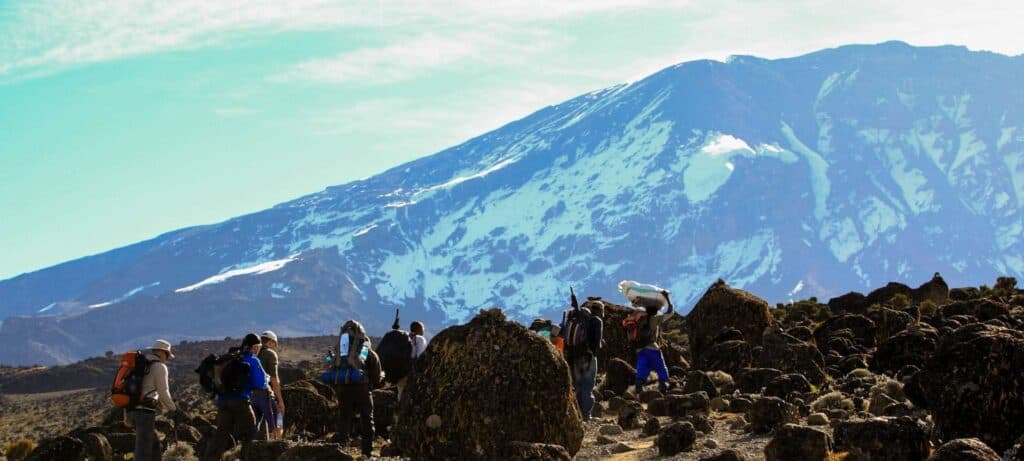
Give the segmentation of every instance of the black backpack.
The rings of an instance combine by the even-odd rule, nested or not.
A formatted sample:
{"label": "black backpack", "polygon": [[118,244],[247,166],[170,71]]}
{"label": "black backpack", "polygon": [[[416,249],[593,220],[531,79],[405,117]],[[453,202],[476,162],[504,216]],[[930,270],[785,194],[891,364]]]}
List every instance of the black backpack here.
{"label": "black backpack", "polygon": [[408,332],[401,330],[393,329],[383,336],[376,349],[381,366],[385,374],[385,380],[390,383],[396,383],[409,374],[412,369],[413,361],[412,355],[413,347],[412,338]]}
{"label": "black backpack", "polygon": [[251,368],[248,362],[242,360],[240,348],[231,348],[228,353],[218,356],[211,354],[206,357],[195,371],[199,375],[200,385],[205,391],[220,395],[228,395],[242,393],[251,377]]}
{"label": "black backpack", "polygon": [[592,317],[589,311],[585,309],[572,309],[566,312],[565,330],[564,334],[565,342],[565,347],[570,350],[585,350],[590,348],[590,330]]}

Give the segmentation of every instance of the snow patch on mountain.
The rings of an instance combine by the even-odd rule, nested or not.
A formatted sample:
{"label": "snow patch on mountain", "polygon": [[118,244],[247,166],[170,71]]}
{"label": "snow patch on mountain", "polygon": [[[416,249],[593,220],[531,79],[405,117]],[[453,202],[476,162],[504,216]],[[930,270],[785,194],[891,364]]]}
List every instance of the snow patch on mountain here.
{"label": "snow patch on mountain", "polygon": [[810,178],[815,200],[814,217],[820,221],[826,217],[828,210],[827,205],[831,187],[831,182],[828,176],[828,163],[823,157],[806,146],[796,135],[793,130],[786,122],[781,122],[781,131],[786,140],[790,145],[792,151],[802,156],[807,162],[810,169]]}
{"label": "snow patch on mountain", "polygon": [[123,301],[147,289],[159,286],[162,283],[158,281],[149,284],[136,287],[132,289],[120,296],[114,299],[100,303],[89,305],[88,307],[92,309],[99,308],[118,303]]}
{"label": "snow patch on mountain", "polygon": [[179,293],[192,291],[210,285],[222,283],[233,277],[248,275],[260,275],[272,272],[280,269],[284,267],[289,263],[296,260],[296,255],[288,258],[279,260],[265,262],[246,268],[230,270],[203,280],[195,284],[176,289],[175,292]]}

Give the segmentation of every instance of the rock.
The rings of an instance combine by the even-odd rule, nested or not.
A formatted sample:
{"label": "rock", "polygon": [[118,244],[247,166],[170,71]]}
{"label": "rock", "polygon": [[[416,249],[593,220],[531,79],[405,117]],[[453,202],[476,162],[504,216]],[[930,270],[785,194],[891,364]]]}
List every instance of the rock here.
{"label": "rock", "polygon": [[858,292],[850,292],[839,297],[831,298],[828,302],[829,309],[835,313],[864,313],[869,306],[866,296]]}
{"label": "rock", "polygon": [[700,371],[692,371],[686,374],[685,383],[682,391],[687,394],[703,391],[710,397],[717,397],[719,394],[715,384],[708,375]]}
{"label": "rock", "polygon": [[792,405],[777,397],[762,397],[754,402],[747,414],[747,418],[752,425],[751,429],[757,433],[767,433],[787,423],[795,423],[797,420],[797,409]]}
{"label": "rock", "polygon": [[24,461],[79,461],[84,460],[85,454],[85,446],[81,440],[70,437],[55,437],[51,438],[43,439],[27,458]]}
{"label": "rock", "polygon": [[277,461],[354,461],[354,458],[343,451],[341,446],[337,444],[301,444],[289,448],[279,457]]}
{"label": "rock", "polygon": [[622,429],[627,430],[637,429],[641,427],[640,417],[643,412],[640,402],[630,401],[619,409],[617,419],[617,423]]}
{"label": "rock", "polygon": [[699,458],[699,461],[747,461],[747,458],[740,452],[734,449],[727,449],[720,452]]}
{"label": "rock", "polygon": [[620,396],[636,382],[636,369],[624,360],[617,358],[613,358],[608,363],[606,370],[604,381],[602,385],[603,389],[609,390]]}
{"label": "rock", "polygon": [[670,395],[666,397],[668,408],[668,415],[673,417],[684,416],[690,412],[699,411],[706,413],[710,411],[710,400],[708,396],[704,391],[682,395]]}
{"label": "rock", "polygon": [[949,299],[949,286],[937,271],[931,280],[925,283],[913,290],[911,298],[915,304],[919,304],[925,301],[931,301],[937,305],[945,304]]}
{"label": "rock", "polygon": [[754,362],[760,367],[767,368],[775,368],[786,372],[802,374],[811,384],[820,385],[826,380],[827,376],[824,371],[824,359],[820,351],[813,345],[799,340],[787,334],[777,326],[770,326],[765,329],[762,340],[763,349]]}
{"label": "rock", "polygon": [[904,284],[896,282],[890,282],[884,287],[875,290],[867,295],[866,300],[868,306],[875,304],[886,304],[897,295],[901,294],[905,296],[909,299],[913,299],[913,290],[908,286]]}
{"label": "rock", "polygon": [[[416,459],[431,459],[456,453],[492,456],[512,441],[561,445],[571,456],[579,451],[584,433],[582,419],[573,399],[569,398],[572,388],[567,364],[549,342],[515,322],[508,321],[499,309],[484,310],[467,324],[450,327],[440,332],[432,339],[430,349],[417,360],[417,372],[411,375],[399,407],[399,416],[390,440],[405,457]],[[427,428],[422,422],[434,413],[440,416],[443,425],[437,429]],[[512,404],[516,411],[508,411]]]}
{"label": "rock", "polygon": [[746,418],[742,415],[738,415],[730,421],[729,425],[730,429],[737,430],[744,429],[748,424]]}
{"label": "rock", "polygon": [[714,425],[710,419],[703,413],[694,413],[686,416],[686,420],[692,424],[696,430],[700,432],[709,433],[713,431]]}
{"label": "rock", "polygon": [[274,440],[272,441],[254,441],[242,445],[241,454],[241,461],[277,461],[294,443],[284,440]]}
{"label": "rock", "polygon": [[598,445],[608,445],[613,444],[617,442],[616,440],[606,435],[598,435],[596,439],[597,446]]}
{"label": "rock", "polygon": [[949,297],[951,300],[958,301],[968,300],[972,299],[976,299],[980,296],[980,292],[978,288],[972,287],[964,287],[962,288],[955,288],[950,290]]}
{"label": "rock", "polygon": [[113,458],[113,449],[104,435],[96,433],[83,434],[81,440],[84,446],[84,455],[91,461],[111,461]]}
{"label": "rock", "polygon": [[792,460],[813,461],[825,461],[832,453],[832,441],[827,433],[817,429],[791,424],[787,424],[780,428],[765,448],[764,453],[766,461],[788,461]]}
{"label": "rock", "polygon": [[662,429],[657,436],[655,443],[661,456],[673,456],[685,450],[689,450],[693,445],[697,437],[693,425],[687,422],[674,423]]}
{"label": "rock", "polygon": [[704,446],[709,449],[716,449],[719,447],[719,443],[714,439],[709,438],[704,441]]}
{"label": "rock", "polygon": [[282,386],[283,386],[307,379],[305,371],[299,368],[280,366],[278,370],[278,377]]}
{"label": "rock", "polygon": [[712,399],[709,404],[711,410],[719,412],[723,412],[728,410],[730,406],[730,402],[725,398],[720,396]]}
{"label": "rock", "polygon": [[743,397],[735,397],[730,399],[729,406],[729,412],[734,413],[746,413],[753,405],[753,400],[749,398]]}
{"label": "rock", "polygon": [[784,374],[781,370],[770,368],[744,368],[734,375],[736,388],[742,392],[749,393],[761,393],[770,381]]}
{"label": "rock", "polygon": [[333,431],[335,424],[335,412],[332,402],[320,393],[314,381],[309,380],[295,383],[282,387],[283,400],[287,403],[287,415],[285,419],[285,430],[295,432],[308,432],[318,435],[323,435]]}
{"label": "rock", "polygon": [[916,318],[907,312],[886,308],[880,310],[872,313],[872,317],[875,321],[877,326],[876,335],[876,341],[881,342],[897,334],[912,325],[917,323]]}
{"label": "rock", "polygon": [[873,419],[842,421],[838,422],[834,428],[835,450],[848,452],[847,460],[854,461],[864,460],[877,461],[910,461],[925,460],[929,455],[928,432],[912,418],[871,418]]}
{"label": "rock", "polygon": [[749,367],[752,363],[752,347],[746,341],[740,340],[731,340],[712,344],[695,360],[694,365],[695,369],[709,371],[720,370],[728,373],[733,374],[744,368]]}
{"label": "rock", "polygon": [[[496,458],[497,459],[513,461],[570,461],[571,457],[567,450],[563,447],[559,445],[538,443],[530,443],[517,441],[505,444]],[[465,458],[466,454],[462,454],[459,458]]]}
{"label": "rock", "polygon": [[610,412],[617,413],[618,410],[627,403],[627,400],[621,397],[617,396],[608,400],[608,409]]}
{"label": "rock", "polygon": [[1000,456],[982,441],[976,438],[968,438],[964,439],[955,439],[944,444],[935,451],[929,459],[929,461],[1001,461]]}
{"label": "rock", "polygon": [[655,417],[653,417],[648,419],[643,428],[642,433],[646,436],[654,436],[658,434],[661,430],[661,426],[660,421]]}
{"label": "rock", "polygon": [[876,329],[875,323],[864,315],[848,314],[844,314],[832,317],[822,323],[814,332],[815,341],[823,353],[827,351],[825,347],[829,340],[835,336],[838,331],[847,330],[852,334],[850,339],[856,344],[870,347],[875,345]]}
{"label": "rock", "polygon": [[131,453],[134,451],[135,437],[135,433],[109,433],[105,435],[114,455],[121,455]]}
{"label": "rock", "polygon": [[829,426],[830,421],[827,415],[823,413],[811,413],[807,418],[807,424],[811,426]]}
{"label": "rock", "polygon": [[767,302],[745,291],[729,287],[724,281],[719,280],[708,289],[686,317],[691,351],[694,357],[700,357],[705,350],[709,348],[714,338],[725,328],[734,328],[742,332],[744,341],[756,346],[761,344],[761,335],[765,327],[773,323]]}
{"label": "rock", "polygon": [[606,412],[606,406],[603,402],[595,401],[591,411],[591,416],[594,418],[600,418],[604,416]]}
{"label": "rock", "polygon": [[639,396],[638,400],[643,403],[648,403],[653,400],[661,397],[664,395],[660,391],[652,389],[643,391]]}
{"label": "rock", "polygon": [[985,298],[983,299],[955,302],[942,306],[939,310],[941,316],[948,318],[960,315],[965,315],[974,317],[983,322],[990,320],[1008,318],[1010,308],[1005,304]]}
{"label": "rock", "polygon": [[440,416],[436,414],[431,414],[433,415],[428,416],[424,424],[430,429],[438,429],[442,426],[442,421]]}
{"label": "rock", "polygon": [[599,434],[611,436],[615,435],[619,435],[623,433],[623,428],[616,424],[604,424],[599,429]]}
{"label": "rock", "polygon": [[636,449],[622,442],[616,442],[613,446],[609,448],[609,452],[613,454],[620,454],[630,452]]}
{"label": "rock", "polygon": [[668,397],[663,397],[654,400],[649,403],[647,409],[650,414],[654,416],[669,416]]}
{"label": "rock", "polygon": [[998,452],[1004,451],[1011,447],[1020,434],[1020,421],[1024,421],[1024,394],[1020,390],[1024,379],[1020,372],[1024,367],[1024,332],[981,324],[972,324],[957,329],[953,334],[941,338],[933,355],[910,381],[907,387],[917,388],[932,414],[935,424],[934,430],[940,439],[948,440],[976,436]]}
{"label": "rock", "polygon": [[792,373],[777,377],[768,383],[765,388],[764,395],[771,396],[787,399],[791,394],[796,393],[802,394],[811,392],[811,386],[807,379],[802,375],[798,373]]}
{"label": "rock", "polygon": [[397,390],[393,389],[377,389],[372,391],[374,407],[373,408],[373,416],[376,434],[385,439],[390,438],[390,429],[397,417],[398,411],[398,401]]}

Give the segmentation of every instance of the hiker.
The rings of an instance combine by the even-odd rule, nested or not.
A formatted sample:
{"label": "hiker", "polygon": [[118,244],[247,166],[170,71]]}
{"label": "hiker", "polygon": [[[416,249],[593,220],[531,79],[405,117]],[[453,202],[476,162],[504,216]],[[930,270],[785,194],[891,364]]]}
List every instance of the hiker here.
{"label": "hiker", "polygon": [[593,391],[596,383],[597,371],[597,353],[602,346],[603,332],[603,322],[601,318],[595,315],[588,308],[579,306],[576,296],[571,288],[570,302],[572,307],[564,313],[562,323],[559,327],[559,333],[564,341],[566,363],[569,364],[573,380],[576,400],[583,419],[587,422],[591,417],[591,412],[594,404]]}
{"label": "hiker", "polygon": [[359,412],[362,453],[368,457],[372,455],[372,445],[374,437],[374,427],[372,389],[376,387],[380,380],[380,364],[376,354],[371,348],[370,339],[361,324],[354,320],[349,320],[341,327],[338,354],[333,356],[333,382],[338,401],[335,442],[345,445],[349,439],[353,417],[356,411]]}
{"label": "hiker", "polygon": [[[644,307],[645,312],[638,321],[638,340],[634,345],[637,349],[636,393],[639,397],[652,369],[657,373],[659,382],[659,390],[664,393],[668,391],[669,373],[658,342],[660,338],[660,330],[662,323],[674,314],[674,308],[668,291],[662,289],[661,294],[667,302],[667,309],[665,313],[658,314],[660,307],[649,304]],[[634,306],[638,305],[634,301]]]}
{"label": "hiker", "polygon": [[[424,353],[427,346],[427,341],[425,337],[425,327],[423,323],[419,321],[415,321],[410,324],[410,333],[412,336],[413,345],[412,358],[416,359]],[[415,359],[414,364],[415,366]]]}
{"label": "hiker", "polygon": [[276,351],[278,347],[277,335],[272,331],[268,330],[261,333],[260,338],[262,345],[257,357],[269,378],[269,390],[254,390],[252,403],[257,423],[257,431],[255,435],[256,440],[267,440],[271,438],[277,439],[283,437],[283,427],[277,423],[285,411],[285,406],[278,371],[279,358]]}
{"label": "hiker", "polygon": [[247,443],[252,440],[256,431],[256,420],[251,403],[253,392],[257,390],[267,390],[269,380],[257,356],[261,348],[261,339],[251,332],[245,336],[240,347],[239,360],[246,365],[248,375],[244,380],[244,384],[239,392],[228,392],[216,395],[217,414],[215,424],[217,428],[202,457],[203,461],[218,461],[225,452],[237,443]]}
{"label": "hiker", "polygon": [[141,461],[159,460],[162,452],[160,442],[156,434],[155,423],[157,412],[161,410],[177,414],[177,408],[169,392],[167,362],[174,359],[170,343],[162,339],[157,339],[145,355],[145,359],[149,361],[148,370],[142,380],[142,400],[141,404],[127,410],[126,415],[129,422],[135,429],[134,460]]}
{"label": "hiker", "polygon": [[551,329],[551,341],[554,345],[559,351],[564,353],[565,346],[564,339],[560,336],[561,332],[561,325],[553,325]]}

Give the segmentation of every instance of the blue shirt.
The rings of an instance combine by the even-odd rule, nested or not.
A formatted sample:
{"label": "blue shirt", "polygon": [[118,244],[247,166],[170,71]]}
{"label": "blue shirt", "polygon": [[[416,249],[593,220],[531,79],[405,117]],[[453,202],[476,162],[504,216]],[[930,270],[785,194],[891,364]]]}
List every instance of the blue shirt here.
{"label": "blue shirt", "polygon": [[250,352],[242,353],[241,360],[249,364],[250,368],[250,378],[241,392],[234,394],[218,395],[216,399],[217,403],[224,401],[239,400],[250,400],[252,395],[252,390],[268,390],[269,378],[262,366],[260,360]]}

